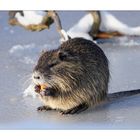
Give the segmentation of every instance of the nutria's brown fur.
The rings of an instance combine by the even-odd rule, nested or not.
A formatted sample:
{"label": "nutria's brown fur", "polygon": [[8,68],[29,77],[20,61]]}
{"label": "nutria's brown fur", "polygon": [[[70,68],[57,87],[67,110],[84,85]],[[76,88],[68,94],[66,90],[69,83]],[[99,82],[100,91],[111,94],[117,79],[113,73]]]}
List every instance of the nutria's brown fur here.
{"label": "nutria's brown fur", "polygon": [[[120,98],[125,97],[131,96],[140,93],[140,89],[134,90],[117,92],[112,94],[107,94],[108,89],[109,77],[109,73],[108,60],[103,51],[94,43],[88,40],[80,38],[74,38],[76,39],[71,39],[62,44],[58,49],[51,51],[47,51],[42,54],[38,61],[38,63],[34,69],[33,76],[32,74],[33,81],[36,85],[34,90],[40,95],[40,99],[44,102],[44,106],[38,107],[38,110],[50,110],[54,109],[59,110],[63,114],[71,114],[78,113],[87,109],[88,107],[96,105],[102,101],[113,101]],[[42,92],[39,85],[43,85],[44,84],[48,85]]]}
{"label": "nutria's brown fur", "polygon": [[41,97],[46,107],[42,107],[38,110],[47,109],[56,109],[60,110],[65,114],[70,113],[74,113],[79,112],[86,109],[90,106],[95,105],[105,99],[107,94],[108,89],[109,77],[109,73],[108,60],[103,51],[96,44],[91,41],[80,38],[74,38],[76,39],[71,39],[63,43],[57,50],[50,51],[44,52],[39,59],[38,63],[35,68],[33,74],[33,81],[38,84],[48,83],[48,88],[44,91],[45,95]]}

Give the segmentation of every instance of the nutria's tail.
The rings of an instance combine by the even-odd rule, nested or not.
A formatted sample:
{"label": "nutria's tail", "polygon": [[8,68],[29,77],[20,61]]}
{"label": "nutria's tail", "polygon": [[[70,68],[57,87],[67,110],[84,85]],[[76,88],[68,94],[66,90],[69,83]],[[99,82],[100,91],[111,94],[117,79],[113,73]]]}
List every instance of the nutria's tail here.
{"label": "nutria's tail", "polygon": [[117,92],[110,94],[107,95],[107,99],[110,101],[114,101],[114,100],[123,98],[131,96],[138,94],[140,94],[140,89],[135,89],[137,90],[133,90],[125,91]]}

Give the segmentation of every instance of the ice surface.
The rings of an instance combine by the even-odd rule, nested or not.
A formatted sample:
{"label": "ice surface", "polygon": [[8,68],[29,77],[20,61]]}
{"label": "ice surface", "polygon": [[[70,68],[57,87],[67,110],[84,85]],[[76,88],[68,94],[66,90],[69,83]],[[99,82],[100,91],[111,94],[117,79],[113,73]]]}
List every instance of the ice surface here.
{"label": "ice surface", "polygon": [[[43,104],[36,98],[31,98],[29,97],[23,98],[23,92],[29,85],[31,81],[30,79],[33,68],[36,63],[39,56],[42,50],[48,50],[56,48],[59,46],[59,34],[55,30],[54,25],[49,31],[47,30],[40,32],[31,32],[27,31],[22,28],[18,27],[12,27],[8,25],[7,21],[8,17],[6,12],[1,12],[0,27],[0,40],[1,44],[0,51],[0,96],[1,94],[0,103],[0,129],[140,129],[140,95],[138,95],[124,99],[119,100],[105,105],[101,105],[95,108],[86,111],[78,115],[73,115],[63,116],[55,111],[43,112],[40,113],[36,111],[36,107]],[[110,62],[111,79],[109,85],[109,93],[112,93],[118,91],[134,89],[140,88],[140,43],[140,37],[122,37],[109,40],[99,40],[98,42],[101,47],[105,52]],[[62,22],[64,29],[68,30],[73,25],[86,13],[83,12],[59,12]],[[111,12],[119,19],[130,26],[140,25],[140,12]],[[13,33],[11,35],[11,29]]]}

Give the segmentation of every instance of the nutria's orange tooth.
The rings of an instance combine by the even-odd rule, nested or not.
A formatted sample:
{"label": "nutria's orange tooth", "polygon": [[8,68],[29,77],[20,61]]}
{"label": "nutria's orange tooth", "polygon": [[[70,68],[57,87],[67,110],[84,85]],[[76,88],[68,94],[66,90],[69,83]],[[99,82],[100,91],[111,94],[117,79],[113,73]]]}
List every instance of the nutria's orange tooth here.
{"label": "nutria's orange tooth", "polygon": [[47,89],[47,85],[46,84],[42,84],[44,85],[41,85],[41,90],[45,89],[46,87]]}

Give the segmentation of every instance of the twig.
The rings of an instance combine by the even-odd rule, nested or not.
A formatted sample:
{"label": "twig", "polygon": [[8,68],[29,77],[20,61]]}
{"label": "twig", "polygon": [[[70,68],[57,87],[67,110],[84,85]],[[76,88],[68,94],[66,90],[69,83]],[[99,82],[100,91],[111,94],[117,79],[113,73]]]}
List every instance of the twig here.
{"label": "twig", "polygon": [[48,15],[51,16],[54,21],[56,25],[56,28],[62,39],[63,38],[64,40],[68,40],[69,38],[65,31],[62,29],[61,21],[56,11],[48,11]]}

